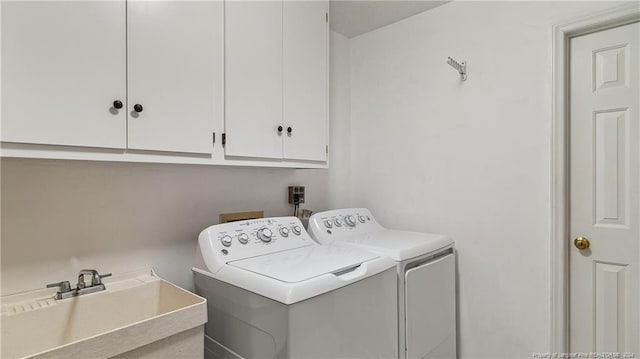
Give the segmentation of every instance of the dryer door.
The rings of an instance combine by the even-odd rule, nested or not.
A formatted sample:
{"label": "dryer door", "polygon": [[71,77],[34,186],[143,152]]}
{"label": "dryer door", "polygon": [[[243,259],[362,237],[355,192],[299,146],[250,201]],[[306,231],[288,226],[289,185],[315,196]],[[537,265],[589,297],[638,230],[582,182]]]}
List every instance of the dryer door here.
{"label": "dryer door", "polygon": [[455,262],[453,253],[409,270],[405,272],[406,358],[456,358],[455,313]]}

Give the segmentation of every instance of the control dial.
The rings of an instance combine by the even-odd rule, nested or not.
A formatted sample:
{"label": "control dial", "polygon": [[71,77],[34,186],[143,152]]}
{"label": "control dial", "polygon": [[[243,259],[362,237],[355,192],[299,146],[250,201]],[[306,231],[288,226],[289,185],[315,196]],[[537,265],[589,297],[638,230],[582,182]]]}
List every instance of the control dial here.
{"label": "control dial", "polygon": [[364,216],[360,215],[359,217],[358,215],[358,219],[361,223],[365,223],[366,219]]}
{"label": "control dial", "polygon": [[300,235],[301,233],[302,232],[300,227],[296,225],[295,224],[292,228],[292,230],[296,235]]}
{"label": "control dial", "polygon": [[288,237],[289,233],[289,232],[288,228],[284,227],[281,227],[279,231],[282,236],[284,237]]}
{"label": "control dial", "polygon": [[332,228],[332,222],[329,220],[325,220],[324,223],[325,227],[328,228]]}
{"label": "control dial", "polygon": [[349,215],[345,217],[344,220],[347,225],[352,227],[356,225],[356,220],[354,216],[353,215]]}
{"label": "control dial", "polygon": [[237,236],[238,240],[241,244],[247,244],[249,240],[249,236],[245,233],[242,233]]}
{"label": "control dial", "polygon": [[341,225],[341,223],[340,219],[336,219],[335,218],[334,223],[337,227],[340,227]]}
{"label": "control dial", "polygon": [[271,241],[272,237],[272,232],[268,228],[264,228],[259,230],[258,229],[257,236],[261,241],[266,243]]}
{"label": "control dial", "polygon": [[232,237],[228,235],[224,235],[220,240],[222,244],[226,247],[227,247],[231,246],[232,242]]}

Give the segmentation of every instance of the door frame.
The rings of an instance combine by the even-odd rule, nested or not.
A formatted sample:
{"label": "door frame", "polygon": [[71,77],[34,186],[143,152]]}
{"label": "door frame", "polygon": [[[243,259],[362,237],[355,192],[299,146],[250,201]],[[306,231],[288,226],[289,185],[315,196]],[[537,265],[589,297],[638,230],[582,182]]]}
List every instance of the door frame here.
{"label": "door frame", "polygon": [[551,245],[551,289],[550,317],[551,321],[550,352],[568,353],[569,347],[569,252],[570,248],[569,233],[569,122],[569,45],[571,38],[578,36],[640,21],[640,4],[633,3],[609,8],[580,18],[567,21],[553,26],[553,43],[552,47],[553,69],[553,98],[551,156]]}

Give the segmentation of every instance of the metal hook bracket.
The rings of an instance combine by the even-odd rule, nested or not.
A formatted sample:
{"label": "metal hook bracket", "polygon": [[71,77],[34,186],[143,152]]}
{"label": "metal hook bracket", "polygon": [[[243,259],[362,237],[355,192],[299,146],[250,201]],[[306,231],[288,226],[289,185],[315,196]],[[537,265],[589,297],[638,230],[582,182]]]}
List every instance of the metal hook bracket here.
{"label": "metal hook bracket", "polygon": [[452,67],[459,72],[461,80],[464,81],[467,79],[467,73],[466,64],[464,61],[460,63],[459,63],[450,57],[448,57],[447,64],[448,64]]}

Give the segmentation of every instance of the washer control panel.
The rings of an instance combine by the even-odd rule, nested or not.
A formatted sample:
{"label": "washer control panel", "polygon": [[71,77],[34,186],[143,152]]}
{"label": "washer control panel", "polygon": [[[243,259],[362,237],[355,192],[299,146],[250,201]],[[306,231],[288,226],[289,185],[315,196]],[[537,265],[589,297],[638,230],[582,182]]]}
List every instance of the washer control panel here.
{"label": "washer control panel", "polygon": [[200,233],[199,239],[201,249],[216,257],[219,261],[224,263],[232,261],[310,245],[317,245],[303,227],[299,219],[295,217],[276,217],[269,218],[246,220],[215,225],[209,227]]}
{"label": "washer control panel", "polygon": [[309,231],[313,238],[322,243],[329,243],[337,236],[342,236],[351,235],[374,232],[383,228],[377,223],[368,209],[364,208],[351,208],[349,209],[344,209],[321,212],[312,215],[309,221]]}

